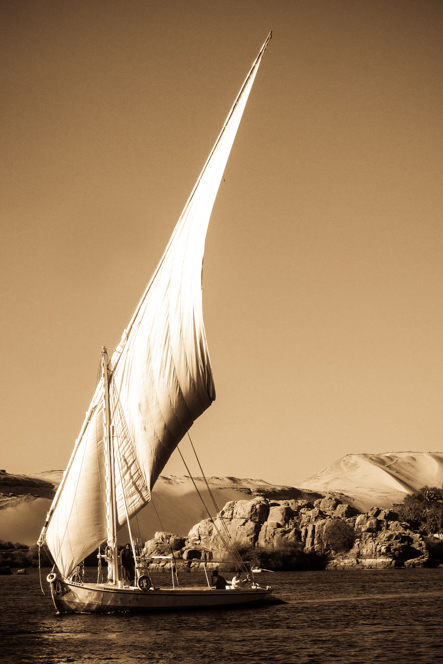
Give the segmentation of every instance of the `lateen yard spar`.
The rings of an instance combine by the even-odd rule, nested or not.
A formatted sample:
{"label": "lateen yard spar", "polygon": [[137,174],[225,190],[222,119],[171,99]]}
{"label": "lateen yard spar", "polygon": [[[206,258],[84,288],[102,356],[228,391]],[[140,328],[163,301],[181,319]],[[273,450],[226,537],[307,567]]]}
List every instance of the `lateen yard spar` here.
{"label": "lateen yard spar", "polygon": [[[66,471],[48,514],[38,545],[46,544],[55,562],[54,570],[48,577],[55,606],[61,612],[100,612],[208,607],[249,604],[263,601],[271,591],[252,582],[241,587],[218,590],[209,586],[194,588],[152,588],[145,574],[147,562],[140,559],[132,541],[136,565],[134,586],[126,587],[119,577],[117,531],[150,501],[153,487],[173,451],[195,421],[215,400],[215,391],[202,315],[201,273],[206,232],[219,185],[253,84],[265,50],[271,38],[271,32],[262,47],[239,93],[182,213],[163,256],[116,350],[109,359],[105,348],[102,352],[102,374]],[[103,559],[107,564],[107,580],[96,583],[83,583],[76,575],[77,566],[90,554],[105,543]]]}

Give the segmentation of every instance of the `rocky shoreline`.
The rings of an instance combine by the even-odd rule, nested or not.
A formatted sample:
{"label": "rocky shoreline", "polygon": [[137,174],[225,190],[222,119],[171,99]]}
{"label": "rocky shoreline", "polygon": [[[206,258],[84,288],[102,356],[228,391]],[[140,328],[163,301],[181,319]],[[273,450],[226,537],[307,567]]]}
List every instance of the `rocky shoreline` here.
{"label": "rocky shoreline", "polygon": [[[175,560],[197,565],[204,558],[222,563],[226,558],[224,542],[229,535],[239,549],[277,551],[286,547],[296,547],[304,552],[321,556],[326,560],[325,569],[411,567],[422,567],[428,563],[429,553],[424,537],[410,529],[407,523],[400,521],[397,513],[392,509],[372,508],[365,514],[334,496],[330,495],[312,502],[305,500],[271,500],[260,497],[249,500],[231,501],[226,504],[214,520],[206,519],[196,524],[184,538],[171,533],[159,532],[144,544],[143,553],[146,557],[165,556],[173,552]],[[170,560],[164,558],[154,563],[158,570],[170,567]]]}
{"label": "rocky shoreline", "polygon": [[[443,563],[443,535],[431,533],[441,529],[441,519],[422,527],[408,517],[403,503],[374,507],[368,495],[364,507],[350,496],[335,492],[321,493],[293,487],[273,486],[261,480],[229,478],[210,478],[209,485],[200,478],[200,492],[206,491],[219,504],[226,503],[214,519],[204,519],[196,523],[201,516],[201,502],[191,500],[191,480],[187,477],[163,476],[157,482],[157,505],[162,513],[161,523],[166,532],[155,532],[159,520],[148,516],[148,509],[137,516],[141,549],[146,557],[165,556],[149,564],[160,570],[170,567],[173,551],[175,564],[180,563],[189,568],[198,566],[205,557],[209,566],[222,565],[227,569],[229,565],[225,541],[233,541],[244,557],[255,565],[277,569],[358,569],[433,566]],[[32,560],[31,549],[38,536],[40,525],[32,515],[42,509],[40,498],[52,499],[62,475],[61,471],[50,471],[30,476],[9,474],[0,469],[0,519],[4,516],[1,536],[5,550],[0,550],[0,561],[7,562],[15,556],[19,567]],[[25,525],[18,529],[6,508],[17,508],[17,515],[26,502],[30,506],[23,510]],[[17,544],[21,539],[13,533],[14,529],[28,535],[24,544]],[[123,542],[129,535],[123,531],[118,538]],[[442,505],[441,496],[433,505]],[[29,548],[27,559],[23,552]]]}

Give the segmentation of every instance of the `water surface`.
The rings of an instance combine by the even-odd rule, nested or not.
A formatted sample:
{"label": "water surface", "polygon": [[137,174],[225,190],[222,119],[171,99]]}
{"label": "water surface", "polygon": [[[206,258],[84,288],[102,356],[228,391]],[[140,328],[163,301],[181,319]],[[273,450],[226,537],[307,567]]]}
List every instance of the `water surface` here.
{"label": "water surface", "polygon": [[[342,571],[261,574],[261,582],[271,584],[286,603],[258,608],[228,609],[140,615],[56,615],[50,596],[41,594],[37,569],[24,576],[0,576],[1,607],[1,661],[10,664],[74,662],[78,664],[105,663],[133,664],[141,662],[193,664],[290,663],[348,664],[394,663],[399,664],[432,664],[443,661],[443,568],[433,569]],[[43,584],[47,593],[45,579],[48,569],[43,574]]]}

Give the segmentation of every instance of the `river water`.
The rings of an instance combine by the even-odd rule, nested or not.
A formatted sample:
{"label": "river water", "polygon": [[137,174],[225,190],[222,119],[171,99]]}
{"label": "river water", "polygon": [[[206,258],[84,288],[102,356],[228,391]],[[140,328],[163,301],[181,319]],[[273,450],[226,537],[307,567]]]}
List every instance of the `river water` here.
{"label": "river water", "polygon": [[91,664],[96,663],[133,664],[140,662],[195,664],[263,664],[268,663],[291,664],[369,664],[373,663],[432,664],[443,661],[443,568],[432,569],[298,572],[262,574],[259,582],[272,585],[276,594],[287,603],[253,608],[139,615],[56,615],[45,580],[48,569],[43,572],[44,597],[40,588],[37,570],[28,571],[27,575],[0,576],[1,607],[0,622],[0,661],[6,664],[61,663]]}

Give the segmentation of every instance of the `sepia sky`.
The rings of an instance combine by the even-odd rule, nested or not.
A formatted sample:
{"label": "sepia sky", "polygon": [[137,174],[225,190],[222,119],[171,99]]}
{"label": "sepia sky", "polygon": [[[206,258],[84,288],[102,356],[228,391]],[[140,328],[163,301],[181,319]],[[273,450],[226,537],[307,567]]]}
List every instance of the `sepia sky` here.
{"label": "sepia sky", "polygon": [[[3,0],[0,5],[2,95],[0,99],[1,168],[1,439],[0,467],[10,472],[28,473],[65,468],[94,391],[102,344],[114,349],[144,290],[239,89],[269,30],[274,34],[258,73],[216,202],[207,237],[204,270],[204,317],[218,400],[196,423],[190,433],[206,474],[256,478],[293,485],[350,452],[443,451],[443,419],[443,3],[438,0],[46,0]],[[184,474],[181,460],[173,458],[164,473]]]}

